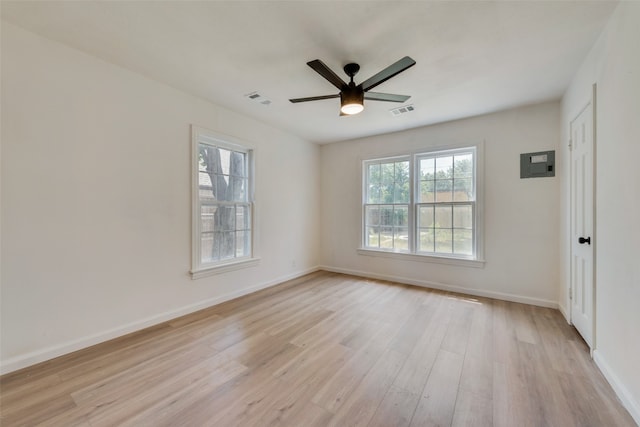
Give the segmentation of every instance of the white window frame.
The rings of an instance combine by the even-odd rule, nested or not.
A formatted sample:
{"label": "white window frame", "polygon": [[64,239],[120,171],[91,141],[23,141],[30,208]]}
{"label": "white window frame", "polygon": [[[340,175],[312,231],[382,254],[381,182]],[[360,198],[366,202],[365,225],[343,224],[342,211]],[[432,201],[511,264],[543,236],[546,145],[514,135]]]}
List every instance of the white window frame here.
{"label": "white window frame", "polygon": [[[484,228],[483,211],[484,143],[434,147],[412,152],[361,160],[362,187],[361,208],[360,246],[357,251],[360,255],[372,256],[412,261],[454,265],[468,267],[483,268],[485,263],[484,256]],[[419,170],[419,162],[421,158],[458,153],[467,151],[474,151],[474,176],[475,194],[473,226],[474,242],[473,255],[469,256],[454,254],[447,254],[417,251],[418,221],[417,214],[418,206],[425,204],[418,202],[419,191],[418,182],[419,176],[415,171]],[[409,250],[403,251],[390,249],[366,247],[365,219],[365,209],[368,184],[367,165],[409,159],[410,163],[410,191],[409,214]]]}
{"label": "white window frame", "polygon": [[[256,241],[255,220],[254,179],[255,173],[254,150],[245,143],[236,139],[207,129],[192,125],[192,210],[192,264],[190,272],[192,279],[223,273],[259,264],[259,258],[255,256],[256,251],[255,246]],[[205,144],[246,154],[246,165],[248,178],[247,189],[247,203],[250,214],[250,241],[251,249],[248,256],[238,257],[207,263],[202,263],[201,242],[201,211],[202,203],[199,190],[199,144]]]}

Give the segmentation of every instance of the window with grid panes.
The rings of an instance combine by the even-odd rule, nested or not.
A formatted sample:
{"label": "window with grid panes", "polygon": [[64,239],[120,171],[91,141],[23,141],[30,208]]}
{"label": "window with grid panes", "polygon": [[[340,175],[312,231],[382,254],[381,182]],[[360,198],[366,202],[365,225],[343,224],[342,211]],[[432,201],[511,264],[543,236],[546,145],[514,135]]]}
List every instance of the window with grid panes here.
{"label": "window with grid panes", "polygon": [[392,159],[370,161],[366,163],[365,185],[366,191],[364,210],[365,247],[399,251],[409,251],[409,233],[410,179],[410,158],[404,157]]}
{"label": "window with grid panes", "polygon": [[366,160],[364,166],[363,248],[368,249],[467,259],[476,259],[477,251],[476,198],[476,147],[459,149],[429,152],[394,158]]}
{"label": "window with grid panes", "polygon": [[194,253],[193,272],[251,259],[252,251],[252,151],[241,145],[230,142],[202,129],[194,128],[194,159],[197,172],[194,206]]}

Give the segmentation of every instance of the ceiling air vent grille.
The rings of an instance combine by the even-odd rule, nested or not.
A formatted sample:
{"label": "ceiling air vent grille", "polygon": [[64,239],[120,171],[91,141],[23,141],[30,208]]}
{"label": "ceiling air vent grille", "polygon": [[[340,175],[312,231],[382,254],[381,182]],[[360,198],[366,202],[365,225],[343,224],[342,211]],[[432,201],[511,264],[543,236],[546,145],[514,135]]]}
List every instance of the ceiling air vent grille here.
{"label": "ceiling air vent grille", "polygon": [[253,101],[263,105],[269,105],[273,102],[271,100],[263,96],[259,93],[256,91],[250,93],[245,95],[245,97]]}
{"label": "ceiling air vent grille", "polygon": [[411,105],[408,105],[396,108],[389,110],[393,116],[397,116],[414,111],[414,107],[411,103]]}

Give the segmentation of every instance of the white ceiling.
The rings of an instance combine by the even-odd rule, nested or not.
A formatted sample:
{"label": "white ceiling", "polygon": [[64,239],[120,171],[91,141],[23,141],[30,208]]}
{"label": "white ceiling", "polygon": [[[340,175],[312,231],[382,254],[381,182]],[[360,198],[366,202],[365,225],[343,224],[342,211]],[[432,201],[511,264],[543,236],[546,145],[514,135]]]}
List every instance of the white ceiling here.
{"label": "white ceiling", "polygon": [[[319,143],[331,142],[406,129],[548,100],[560,97],[617,3],[606,1],[499,1],[441,2],[419,1],[106,1],[42,1],[2,1],[2,19],[228,108]],[[353,117],[339,117],[339,99],[291,104],[289,98],[338,93],[335,88],[305,64],[319,58],[346,80],[341,67],[352,61],[362,65],[355,82],[359,83],[407,54],[418,64],[377,87],[374,91],[413,95],[405,104],[365,101],[365,112]],[[268,106],[251,101],[243,95],[256,91],[273,102]],[[396,117],[388,109],[412,103],[416,111]]]}

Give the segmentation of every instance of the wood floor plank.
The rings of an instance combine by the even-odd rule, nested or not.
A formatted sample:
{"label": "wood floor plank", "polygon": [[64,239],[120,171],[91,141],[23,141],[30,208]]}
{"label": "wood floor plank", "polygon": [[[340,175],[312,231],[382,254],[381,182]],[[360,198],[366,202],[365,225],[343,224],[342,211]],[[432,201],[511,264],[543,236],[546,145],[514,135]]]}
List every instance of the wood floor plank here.
{"label": "wood floor plank", "polygon": [[410,426],[447,426],[451,425],[454,413],[457,394],[464,359],[461,355],[445,350],[441,350],[437,357],[426,384],[419,402],[412,419]]}
{"label": "wood floor plank", "polygon": [[452,313],[448,326],[447,332],[442,344],[442,348],[448,351],[464,356],[465,355],[470,335],[470,330],[473,318],[474,310],[474,306],[461,298],[452,296],[453,302],[451,307]]}
{"label": "wood floor plank", "polygon": [[44,363],[0,377],[0,424],[4,426],[197,426],[290,427],[361,426],[555,426],[632,426],[636,425],[594,363],[584,342],[557,310],[470,296],[321,271]]}
{"label": "wood floor plank", "polygon": [[392,349],[389,349],[381,354],[378,360],[353,392],[349,396],[328,425],[335,427],[347,425],[354,427],[367,425],[375,413],[378,406],[384,397],[407,356],[407,355]]}
{"label": "wood floor plank", "polygon": [[453,419],[451,425],[453,427],[493,427],[493,422],[492,399],[461,388],[457,396]]}
{"label": "wood floor plank", "polygon": [[391,385],[369,423],[367,427],[404,427],[409,426],[415,409],[422,394],[409,391],[403,388]]}

